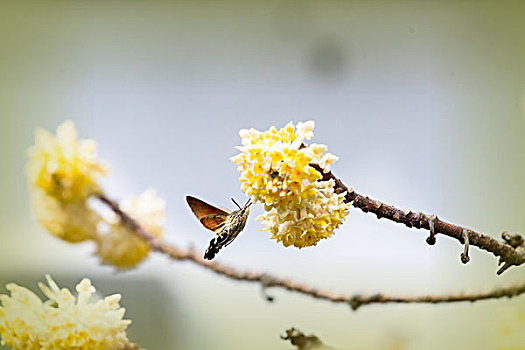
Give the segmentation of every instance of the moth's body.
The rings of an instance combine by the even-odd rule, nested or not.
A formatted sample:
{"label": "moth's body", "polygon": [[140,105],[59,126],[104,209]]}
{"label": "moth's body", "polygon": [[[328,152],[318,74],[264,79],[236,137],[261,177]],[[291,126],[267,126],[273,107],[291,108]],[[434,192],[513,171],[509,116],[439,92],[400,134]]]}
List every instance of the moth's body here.
{"label": "moth's body", "polygon": [[249,212],[249,208],[233,211],[227,218],[222,226],[218,230],[214,230],[216,236],[211,240],[209,245],[204,255],[204,258],[209,260],[213,259],[220,249],[230,244],[239,234],[244,228],[246,223]]}
{"label": "moth's body", "polygon": [[209,260],[213,259],[220,249],[230,244],[239,234],[244,229],[249,212],[250,201],[243,207],[231,212],[228,210],[215,207],[203,201],[187,195],[186,199],[192,211],[203,225],[208,229],[214,232],[216,235],[210,242],[208,247],[203,257]]}

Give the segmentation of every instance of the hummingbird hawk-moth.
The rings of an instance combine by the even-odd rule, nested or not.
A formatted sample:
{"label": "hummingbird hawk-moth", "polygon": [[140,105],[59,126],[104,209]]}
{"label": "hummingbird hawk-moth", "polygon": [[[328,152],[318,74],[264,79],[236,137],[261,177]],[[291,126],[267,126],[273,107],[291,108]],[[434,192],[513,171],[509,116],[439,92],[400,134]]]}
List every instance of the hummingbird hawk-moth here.
{"label": "hummingbird hawk-moth", "polygon": [[235,239],[245,226],[249,212],[249,207],[252,203],[250,198],[242,208],[232,197],[232,201],[236,204],[239,209],[232,211],[225,209],[220,209],[192,196],[186,196],[186,200],[191,210],[204,227],[214,232],[217,235],[210,241],[209,245],[204,254],[204,258],[211,261],[220,250],[228,245]]}

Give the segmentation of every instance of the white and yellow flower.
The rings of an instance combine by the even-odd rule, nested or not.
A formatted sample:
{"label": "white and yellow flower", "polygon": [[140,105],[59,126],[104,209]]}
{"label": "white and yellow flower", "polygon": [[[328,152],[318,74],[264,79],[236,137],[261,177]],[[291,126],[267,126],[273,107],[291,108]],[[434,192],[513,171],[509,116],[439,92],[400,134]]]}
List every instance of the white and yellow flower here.
{"label": "white and yellow flower", "polygon": [[65,202],[48,195],[41,188],[34,188],[30,194],[30,198],[32,210],[38,221],[49,233],[65,241],[72,243],[80,242],[95,238],[97,235],[97,227],[101,219],[99,215],[87,205],[87,201],[83,199],[69,201]]}
{"label": "white and yellow flower", "polygon": [[[108,224],[108,228],[107,232],[100,232],[96,239],[97,247],[96,255],[100,257],[103,263],[111,265],[120,268],[132,268],[146,258],[150,251],[150,245],[131,231],[131,228],[123,224],[114,214],[105,219]],[[153,236],[156,238],[161,238],[165,219],[165,201],[157,196],[156,191],[149,189],[138,196],[132,197],[122,202],[121,208],[127,214],[135,220]]]}
{"label": "white and yellow flower", "polygon": [[236,148],[241,152],[230,159],[241,173],[240,179],[242,191],[264,205],[266,213],[257,218],[263,221],[263,229],[272,233],[271,237],[286,246],[294,246],[299,248],[315,245],[319,240],[329,237],[345,218],[349,204],[344,203],[344,193],[338,194],[334,192],[334,181],[319,181],[323,176],[309,164],[318,164],[326,171],[330,171],[330,165],[337,160],[336,156],[326,152],[326,145],[315,144],[307,145],[306,141],[313,137],[314,122],[298,123],[295,129],[291,122],[279,130],[273,126],[268,131],[262,132],[252,129],[239,131],[243,145]]}
{"label": "white and yellow flower", "polygon": [[40,288],[48,299],[44,302],[30,290],[13,283],[6,285],[11,295],[0,295],[0,333],[2,340],[2,344],[10,347],[14,350],[40,349],[44,350],[59,349],[63,350],[84,349],[95,349],[105,350],[124,349],[129,343],[126,332],[127,326],[132,322],[123,318],[125,311],[119,304],[121,295],[115,294],[96,301],[90,301],[96,291],[89,279],[85,278],[76,287],[77,297],[65,288],[60,289],[48,274],[47,277],[48,286],[39,283]]}
{"label": "white and yellow flower", "polygon": [[79,242],[94,238],[96,234],[96,228],[100,220],[98,215],[88,207],[87,202],[88,197],[101,191],[98,182],[99,177],[106,173],[106,167],[97,159],[96,146],[95,142],[91,140],[79,140],[73,122],[66,121],[57,127],[56,136],[43,129],[37,129],[35,133],[35,144],[28,149],[29,162],[26,169],[30,184],[30,196],[32,209],[40,224],[55,236],[69,242]]}
{"label": "white and yellow flower", "polygon": [[96,143],[92,140],[78,140],[76,130],[72,121],[66,121],[57,127],[56,136],[43,129],[37,129],[35,133],[35,143],[28,151],[29,161],[27,165],[27,172],[31,186],[40,188],[48,195],[62,201],[68,201],[84,199],[91,195],[100,191],[97,181],[100,176],[106,173],[107,169],[97,158]]}

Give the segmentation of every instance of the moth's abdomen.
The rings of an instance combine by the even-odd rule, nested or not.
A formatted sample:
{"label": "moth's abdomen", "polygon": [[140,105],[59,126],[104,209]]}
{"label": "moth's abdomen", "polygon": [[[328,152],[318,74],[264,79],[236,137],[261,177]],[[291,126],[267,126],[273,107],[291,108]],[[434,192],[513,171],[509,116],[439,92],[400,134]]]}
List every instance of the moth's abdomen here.
{"label": "moth's abdomen", "polygon": [[204,254],[204,259],[211,260],[213,259],[220,249],[220,245],[219,247],[216,243],[216,238],[214,238],[210,241],[209,245]]}
{"label": "moth's abdomen", "polygon": [[247,215],[235,215],[236,213],[230,216],[222,228],[218,233],[216,237],[211,240],[207,249],[204,254],[204,258],[208,260],[212,260],[216,255],[220,249],[228,245],[235,239],[245,226],[247,218]]}
{"label": "moth's abdomen", "polygon": [[218,235],[211,240],[207,249],[204,254],[204,258],[208,260],[212,260],[221,248],[229,244],[237,235],[232,236],[227,230],[226,226]]}

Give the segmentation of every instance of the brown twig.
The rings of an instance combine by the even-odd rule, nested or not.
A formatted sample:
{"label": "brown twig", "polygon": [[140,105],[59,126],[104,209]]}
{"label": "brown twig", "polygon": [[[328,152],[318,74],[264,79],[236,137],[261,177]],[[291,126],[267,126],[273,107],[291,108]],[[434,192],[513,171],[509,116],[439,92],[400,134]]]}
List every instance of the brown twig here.
{"label": "brown twig", "polygon": [[280,335],[281,339],[290,341],[292,345],[297,346],[297,350],[326,350],[333,349],[324,345],[318,337],[312,334],[307,336],[299,330],[294,328],[286,329],[286,335],[284,336]]}
{"label": "brown twig", "polygon": [[263,290],[271,287],[280,288],[319,299],[330,301],[336,303],[347,303],[355,310],[363,305],[378,303],[445,303],[465,301],[473,301],[506,297],[510,298],[525,293],[525,282],[514,286],[499,288],[486,292],[437,295],[409,296],[398,296],[383,294],[376,294],[368,296],[359,294],[353,295],[344,294],[326,290],[319,289],[287,279],[278,278],[265,273],[244,271],[233,268],[214,261],[205,260],[191,249],[182,249],[168,244],[156,238],[150,234],[136,221],[120,209],[117,203],[102,194],[98,194],[97,198],[107,205],[119,216],[123,223],[129,226],[140,237],[147,241],[153,250],[164,254],[175,260],[185,260],[210,270],[215,273],[234,280],[258,283]]}
{"label": "brown twig", "polygon": [[502,298],[506,297],[510,298],[525,293],[525,282],[504,288],[496,288],[490,291],[482,292],[460,293],[454,294],[432,295],[410,296],[394,296],[381,293],[373,295],[354,295],[349,302],[353,310],[355,310],[364,305],[376,303],[429,303],[433,304],[442,303],[447,303],[467,301],[473,302],[481,300]]}
{"label": "brown twig", "polygon": [[[385,218],[395,222],[404,224],[408,227],[431,230],[431,234],[427,242],[432,245],[435,241],[434,234],[440,233],[456,239],[462,244],[465,244],[463,232],[468,231],[468,244],[492,253],[500,258],[499,264],[504,264],[497,272],[498,276],[511,266],[517,266],[525,263],[525,245],[522,238],[520,245],[512,245],[506,237],[502,235],[505,242],[501,242],[490,236],[473,231],[473,230],[449,223],[437,218],[435,215],[431,216],[421,212],[413,212],[410,210],[402,210],[395,207],[370,198],[362,195],[349,188],[330,171],[325,173],[319,165],[315,164],[309,164],[323,175],[322,181],[330,180],[334,180],[336,189],[340,193],[346,192],[345,198],[345,202],[349,203],[365,212],[370,212],[375,214],[378,219]],[[511,238],[515,241],[520,241],[521,236],[516,235]]]}

